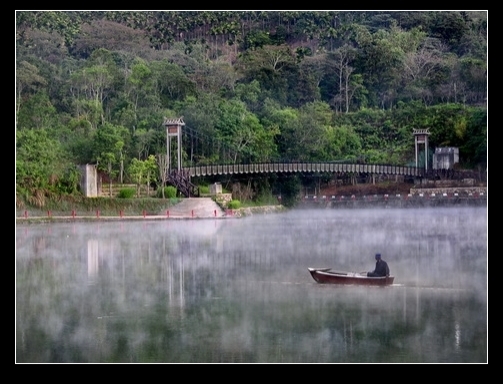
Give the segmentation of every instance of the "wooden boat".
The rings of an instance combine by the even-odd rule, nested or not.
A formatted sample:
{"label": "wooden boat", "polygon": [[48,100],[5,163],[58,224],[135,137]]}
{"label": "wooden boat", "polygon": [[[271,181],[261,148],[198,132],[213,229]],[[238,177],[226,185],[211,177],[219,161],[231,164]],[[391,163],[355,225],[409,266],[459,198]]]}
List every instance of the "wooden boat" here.
{"label": "wooden boat", "polygon": [[355,272],[333,271],[329,268],[308,268],[311,275],[316,282],[322,284],[358,285],[379,286],[384,286],[393,284],[394,276],[382,277],[367,277],[366,272],[360,272],[362,273]]}

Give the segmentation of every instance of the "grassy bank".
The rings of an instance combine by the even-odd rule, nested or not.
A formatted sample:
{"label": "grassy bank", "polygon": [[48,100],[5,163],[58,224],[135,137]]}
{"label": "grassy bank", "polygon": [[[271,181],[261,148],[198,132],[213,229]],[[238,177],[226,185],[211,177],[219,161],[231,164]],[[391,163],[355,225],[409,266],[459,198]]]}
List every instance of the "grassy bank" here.
{"label": "grassy bank", "polygon": [[65,196],[57,199],[46,199],[42,207],[29,204],[23,201],[16,201],[16,216],[20,217],[26,214],[31,217],[38,216],[48,216],[49,213],[54,216],[71,216],[72,212],[79,216],[87,216],[96,215],[98,211],[101,216],[117,216],[122,213],[125,216],[136,216],[141,215],[145,212],[149,214],[162,214],[181,200],[177,198],[168,199],[154,198],[133,198],[129,199],[104,197],[92,198],[69,196]]}
{"label": "grassy bank", "polygon": [[[184,198],[164,198],[166,199],[152,197],[136,198],[124,198],[106,197],[88,198],[81,196],[64,196],[56,198],[45,198],[42,204],[33,204],[18,198],[16,201],[16,216],[21,217],[25,216],[32,217],[63,216],[72,216],[73,213],[77,216],[94,216],[98,214],[101,216],[141,216],[146,213],[148,215],[163,215],[172,207],[180,202]],[[274,195],[268,199],[264,198],[259,201],[240,202],[239,207],[248,208],[277,205],[278,201]],[[208,194],[200,197],[212,197]],[[219,203],[217,198],[216,202]]]}
{"label": "grassy bank", "polygon": [[[168,210],[180,202],[182,198],[157,198],[153,197],[135,198],[114,198],[106,197],[88,198],[81,196],[62,196],[42,199],[35,201],[26,201],[18,197],[16,201],[16,217],[24,217],[73,216],[96,216],[99,212],[99,216],[122,216],[163,215]],[[344,186],[330,186],[321,189],[320,195],[329,198],[342,196],[359,198],[364,196],[383,195],[387,194],[391,196],[399,195],[404,196],[408,195],[414,185],[410,183],[385,182],[377,184],[360,184]],[[271,195],[255,201],[240,201],[240,208],[248,208],[252,209],[278,205],[279,201],[276,196]],[[204,197],[210,197],[209,193]]]}

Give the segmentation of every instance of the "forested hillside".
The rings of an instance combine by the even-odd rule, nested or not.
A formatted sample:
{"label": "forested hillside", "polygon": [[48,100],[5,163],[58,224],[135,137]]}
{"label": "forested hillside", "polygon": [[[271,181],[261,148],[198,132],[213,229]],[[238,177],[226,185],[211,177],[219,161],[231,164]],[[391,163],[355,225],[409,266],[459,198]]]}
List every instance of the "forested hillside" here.
{"label": "forested hillside", "polygon": [[184,162],[213,163],[243,162],[355,160],[388,164],[413,164],[415,155],[413,129],[430,128],[430,151],[438,147],[459,147],[461,167],[486,169],[487,152],[487,11],[406,11],[400,12],[326,11],[322,12],[292,11],[171,11],[16,11],[16,194],[18,198],[35,201],[50,194],[79,194],[77,164],[94,163],[112,178],[121,182],[161,183],[160,177],[166,146],[165,118],[183,117],[187,128],[202,136],[216,139],[234,151],[226,158],[209,151],[195,158],[184,152]]}

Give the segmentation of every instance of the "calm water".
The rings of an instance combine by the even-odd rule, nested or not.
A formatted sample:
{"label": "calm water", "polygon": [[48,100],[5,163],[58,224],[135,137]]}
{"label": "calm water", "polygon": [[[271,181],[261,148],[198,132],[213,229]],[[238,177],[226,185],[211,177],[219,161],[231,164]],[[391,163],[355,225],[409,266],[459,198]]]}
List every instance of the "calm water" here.
{"label": "calm water", "polygon": [[[465,207],[436,209],[304,210],[238,219],[177,220],[98,223],[18,224],[16,228],[16,363],[408,363],[487,363],[487,209]],[[310,277],[307,267],[324,267],[352,271],[373,270],[375,252],[380,252],[395,277],[395,285],[388,287],[362,287],[319,285]]]}

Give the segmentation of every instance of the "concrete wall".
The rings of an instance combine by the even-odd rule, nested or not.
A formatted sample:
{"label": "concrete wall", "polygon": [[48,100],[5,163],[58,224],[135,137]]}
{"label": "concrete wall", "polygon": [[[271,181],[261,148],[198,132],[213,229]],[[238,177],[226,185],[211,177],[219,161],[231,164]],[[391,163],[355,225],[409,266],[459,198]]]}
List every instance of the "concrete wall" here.
{"label": "concrete wall", "polygon": [[86,197],[98,197],[98,177],[96,165],[89,164],[85,164],[80,166],[81,175],[80,186],[81,190]]}
{"label": "concrete wall", "polygon": [[222,193],[222,188],[221,183],[215,183],[210,185],[210,195],[214,196]]}

